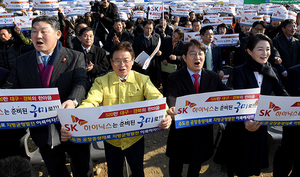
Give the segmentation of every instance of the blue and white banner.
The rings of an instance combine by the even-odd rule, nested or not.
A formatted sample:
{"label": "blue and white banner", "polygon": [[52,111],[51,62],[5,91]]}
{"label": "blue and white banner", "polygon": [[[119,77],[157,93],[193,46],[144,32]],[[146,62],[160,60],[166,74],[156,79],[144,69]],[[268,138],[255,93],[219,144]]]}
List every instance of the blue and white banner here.
{"label": "blue and white banner", "polygon": [[195,94],[179,97],[177,97],[176,102],[175,108],[177,113],[175,116],[175,125],[177,129],[182,128],[210,124],[232,122],[249,120],[253,120],[255,115],[258,101],[260,94],[260,88],[251,89],[235,90],[214,92]]}
{"label": "blue and white banner", "polygon": [[255,121],[260,121],[264,124],[262,125],[283,126],[299,126],[300,124],[300,97],[296,97],[276,96],[269,96],[261,95],[258,103],[257,112],[255,116]]}
{"label": "blue and white banner", "polygon": [[7,13],[3,14],[0,14],[0,26],[1,28],[6,27],[12,27],[16,26],[14,24],[14,14],[12,13]]}
{"label": "blue and white banner", "polygon": [[58,123],[57,114],[56,110],[61,107],[61,104],[57,88],[46,88],[42,89],[0,89],[0,104],[1,102],[0,111],[0,129],[4,129],[27,128],[34,127]]}
{"label": "blue and white banner", "polygon": [[217,45],[217,46],[224,47],[238,46],[239,44],[238,45],[239,38],[239,34],[227,34],[223,35],[214,35],[214,38],[213,43]]}
{"label": "blue and white banner", "polygon": [[161,98],[163,99],[150,100],[125,104],[106,106],[88,108],[70,109],[61,109],[57,110],[60,121],[64,128],[72,134],[71,141],[78,143],[82,143],[108,140],[124,138],[142,135],[159,131],[162,131],[158,126],[161,121],[165,116],[166,112],[166,98]]}

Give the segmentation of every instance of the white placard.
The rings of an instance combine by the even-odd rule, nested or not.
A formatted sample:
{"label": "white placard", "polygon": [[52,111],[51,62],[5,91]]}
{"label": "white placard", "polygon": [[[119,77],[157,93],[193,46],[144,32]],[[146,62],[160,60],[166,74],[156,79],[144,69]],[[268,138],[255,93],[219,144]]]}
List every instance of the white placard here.
{"label": "white placard", "polygon": [[300,97],[269,96],[261,95],[261,96],[258,103],[257,112],[255,116],[255,121],[262,121],[263,125],[290,126],[300,125]]}
{"label": "white placard", "polygon": [[161,120],[165,117],[166,107],[166,98],[161,98],[163,99],[150,100],[125,104],[107,106],[103,106],[90,108],[68,109],[58,109],[58,116],[64,128],[72,134],[71,141],[78,143],[84,143],[88,142],[108,140],[124,138],[142,135],[162,130],[158,126]]}
{"label": "white placard", "polygon": [[39,10],[56,10],[59,6],[59,4],[57,0],[33,0],[33,5],[34,9]]}
{"label": "white placard", "polygon": [[57,118],[57,114],[56,110],[61,107],[61,103],[59,98],[58,89],[56,88],[45,88],[41,89],[0,89],[0,100],[1,104],[0,113],[0,129],[28,128],[33,127],[47,125],[60,122]]}
{"label": "white placard", "polygon": [[229,122],[251,120],[253,120],[256,112],[257,104],[258,99],[260,95],[260,88],[253,89],[233,90],[227,91],[211,92],[205,93],[195,94],[179,97],[176,98],[176,103],[175,107],[177,115],[175,115],[175,124],[176,128],[183,128],[193,126],[199,126],[199,125]]}
{"label": "white placard", "polygon": [[16,26],[14,24],[14,14],[12,13],[6,13],[4,14],[0,14],[0,27],[12,27]]}
{"label": "white placard", "polygon": [[29,1],[27,0],[4,0],[4,4],[7,10],[8,9],[12,9],[16,10],[25,9],[29,9]]}
{"label": "white placard", "polygon": [[17,27],[18,26],[20,27],[22,31],[31,30],[32,26],[32,20],[38,16],[17,16],[19,17],[14,17],[14,19]]}
{"label": "white placard", "polygon": [[239,34],[226,34],[224,35],[214,35],[214,38],[213,43],[218,46],[223,47],[236,46],[240,45],[238,44],[239,38]]}

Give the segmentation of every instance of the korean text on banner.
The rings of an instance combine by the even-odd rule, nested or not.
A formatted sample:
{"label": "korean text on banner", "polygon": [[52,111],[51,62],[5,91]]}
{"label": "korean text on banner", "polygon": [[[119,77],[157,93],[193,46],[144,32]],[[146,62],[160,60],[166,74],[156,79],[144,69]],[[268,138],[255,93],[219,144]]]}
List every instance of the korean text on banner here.
{"label": "korean text on banner", "polygon": [[88,142],[101,141],[124,138],[142,135],[159,131],[161,130],[158,126],[161,120],[165,117],[166,111],[166,98],[161,98],[163,99],[150,100],[125,104],[106,106],[96,107],[90,108],[68,109],[58,109],[58,116],[63,127],[72,134],[71,141],[78,143],[84,143]]}
{"label": "korean text on banner", "polygon": [[273,96],[269,96],[261,95],[261,96],[258,103],[257,112],[255,116],[255,121],[262,121],[263,125],[282,126],[299,126],[300,124],[300,97],[295,97]]}
{"label": "korean text on banner", "polygon": [[182,128],[210,124],[232,122],[249,120],[253,120],[256,112],[257,104],[260,94],[260,88],[255,88],[253,89],[248,89],[225,91],[213,92],[196,94],[179,97],[177,97],[175,107],[177,114],[175,117],[175,125],[177,129]]}
{"label": "korean text on banner", "polygon": [[57,114],[56,109],[60,108],[61,104],[57,88],[46,88],[42,89],[0,89],[0,101],[1,105],[0,110],[0,129],[4,129],[27,128],[34,127],[58,123]]}
{"label": "korean text on banner", "polygon": [[16,10],[25,9],[29,9],[29,1],[27,0],[4,0],[4,4],[7,10],[8,9],[12,9]]}
{"label": "korean text on banner", "polygon": [[238,45],[239,38],[239,34],[227,34],[223,35],[214,35],[214,38],[213,43],[217,45],[218,46],[223,47],[238,46],[239,44]]}

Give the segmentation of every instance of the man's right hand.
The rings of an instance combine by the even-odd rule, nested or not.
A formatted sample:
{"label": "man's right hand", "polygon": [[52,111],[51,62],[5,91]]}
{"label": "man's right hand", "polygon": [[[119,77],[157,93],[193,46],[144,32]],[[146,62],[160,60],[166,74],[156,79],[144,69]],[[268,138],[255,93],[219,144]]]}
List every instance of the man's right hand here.
{"label": "man's right hand", "polygon": [[64,142],[68,141],[72,136],[73,135],[62,127],[61,128],[61,141]]}
{"label": "man's right hand", "polygon": [[169,109],[167,112],[167,114],[171,116],[172,120],[175,120],[175,115],[177,115],[177,113],[175,111],[175,107],[174,106],[170,108]]}

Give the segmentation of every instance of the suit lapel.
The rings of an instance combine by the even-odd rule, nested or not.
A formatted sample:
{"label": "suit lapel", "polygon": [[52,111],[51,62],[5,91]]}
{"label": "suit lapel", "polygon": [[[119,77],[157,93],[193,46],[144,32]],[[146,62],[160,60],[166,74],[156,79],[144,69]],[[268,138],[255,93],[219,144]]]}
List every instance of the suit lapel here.
{"label": "suit lapel", "polygon": [[37,61],[36,50],[33,50],[32,54],[30,56],[27,60],[29,62],[25,62],[25,64],[24,68],[26,68],[27,72],[23,73],[23,74],[27,75],[28,73],[28,77],[29,77],[33,78],[31,79],[35,81],[36,85],[37,88],[42,87],[42,84],[41,79],[39,73]]}
{"label": "suit lapel", "polygon": [[190,74],[188,72],[187,67],[183,67],[185,68],[182,70],[180,71],[182,71],[180,75],[181,77],[181,79],[184,84],[183,84],[186,89],[184,89],[188,91],[188,93],[193,94],[195,94],[196,93],[194,87]]}
{"label": "suit lapel", "polygon": [[245,70],[247,79],[249,80],[250,86],[252,88],[258,88],[259,87],[257,81],[253,72],[249,70]]}
{"label": "suit lapel", "polygon": [[210,80],[210,76],[207,74],[207,70],[203,68],[202,70],[200,82],[199,93],[202,93],[206,91],[208,86],[210,85],[209,83],[211,79]]}
{"label": "suit lapel", "polygon": [[49,87],[54,87],[56,83],[57,80],[62,73],[66,70],[69,65],[68,63],[71,62],[72,59],[68,57],[65,53],[65,48],[62,48],[56,60],[53,68],[53,72],[52,73],[50,82]]}

